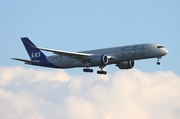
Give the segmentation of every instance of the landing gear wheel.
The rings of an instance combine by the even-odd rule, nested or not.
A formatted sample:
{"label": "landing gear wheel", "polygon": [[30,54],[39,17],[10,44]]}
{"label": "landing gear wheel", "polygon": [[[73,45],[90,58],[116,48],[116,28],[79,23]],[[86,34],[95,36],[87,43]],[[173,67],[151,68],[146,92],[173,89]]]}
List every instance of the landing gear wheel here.
{"label": "landing gear wheel", "polygon": [[157,65],[160,65],[160,62],[157,62]]}
{"label": "landing gear wheel", "polygon": [[85,68],[84,67],[83,72],[88,72],[92,73],[93,71],[94,70],[89,68]]}
{"label": "landing gear wheel", "polygon": [[107,72],[102,70],[98,70],[97,73],[98,74],[102,74],[106,75],[107,73]]}
{"label": "landing gear wheel", "polygon": [[105,76],[107,73],[105,70],[104,72]]}

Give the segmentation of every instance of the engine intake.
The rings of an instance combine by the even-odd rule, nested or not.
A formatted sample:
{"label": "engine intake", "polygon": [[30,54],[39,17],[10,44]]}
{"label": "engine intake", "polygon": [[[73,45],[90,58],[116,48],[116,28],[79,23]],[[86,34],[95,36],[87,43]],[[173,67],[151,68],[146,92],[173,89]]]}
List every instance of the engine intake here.
{"label": "engine intake", "polygon": [[135,64],[134,60],[130,61],[125,61],[121,62],[116,65],[117,66],[121,69],[129,69],[133,68]]}
{"label": "engine intake", "polygon": [[106,65],[108,62],[108,57],[105,53],[104,55],[94,55],[92,56],[90,61],[92,65]]}

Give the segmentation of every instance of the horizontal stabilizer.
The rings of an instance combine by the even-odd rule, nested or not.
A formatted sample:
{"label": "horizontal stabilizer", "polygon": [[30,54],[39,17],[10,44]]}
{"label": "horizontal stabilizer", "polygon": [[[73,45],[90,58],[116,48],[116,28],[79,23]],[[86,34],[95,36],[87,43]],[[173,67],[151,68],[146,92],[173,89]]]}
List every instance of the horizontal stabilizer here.
{"label": "horizontal stabilizer", "polygon": [[37,61],[26,60],[24,59],[16,58],[12,58],[10,59],[21,61],[25,63],[26,64],[38,63],[37,62]]}

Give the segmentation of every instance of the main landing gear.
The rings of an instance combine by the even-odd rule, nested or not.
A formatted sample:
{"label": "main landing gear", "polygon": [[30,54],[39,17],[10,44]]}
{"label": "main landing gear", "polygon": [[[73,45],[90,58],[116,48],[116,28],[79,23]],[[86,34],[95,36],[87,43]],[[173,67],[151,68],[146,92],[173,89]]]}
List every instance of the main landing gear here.
{"label": "main landing gear", "polygon": [[[97,71],[97,74],[102,74],[106,75],[108,73],[102,69],[105,67],[100,67],[100,70]],[[91,69],[87,67],[88,68],[84,68],[83,71],[83,72],[87,72],[92,73],[93,71],[93,69]]]}
{"label": "main landing gear", "polygon": [[88,72],[92,73],[93,71],[94,70],[89,68],[85,68],[84,67],[83,72]]}
{"label": "main landing gear", "polygon": [[102,69],[105,67],[98,67],[101,69],[97,71],[97,74],[102,74],[106,75],[108,73]]}
{"label": "main landing gear", "polygon": [[106,75],[107,73],[107,72],[102,70],[98,70],[97,73],[98,74],[102,74]]}
{"label": "main landing gear", "polygon": [[157,57],[157,65],[160,65],[160,61],[161,57]]}

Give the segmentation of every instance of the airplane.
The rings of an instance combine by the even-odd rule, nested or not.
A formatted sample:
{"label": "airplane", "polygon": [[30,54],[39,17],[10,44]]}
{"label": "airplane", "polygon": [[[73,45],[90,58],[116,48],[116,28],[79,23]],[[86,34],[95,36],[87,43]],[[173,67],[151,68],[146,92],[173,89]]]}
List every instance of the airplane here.
{"label": "airplane", "polygon": [[[115,47],[100,49],[84,51],[77,52],[73,52],[58,50],[50,49],[46,48],[38,47],[32,42],[30,41],[28,37],[22,37],[21,39],[24,45],[31,60],[22,59],[18,58],[12,58],[10,59],[21,61],[25,63],[26,64],[45,67],[56,68],[63,68],[61,69],[69,68],[84,67],[83,71],[92,73],[93,71],[94,70],[89,67],[95,67],[97,66],[101,69],[97,71],[97,74],[102,74],[106,75],[107,73],[108,72],[104,70],[104,66],[114,64],[120,69],[129,69],[133,68],[135,64],[135,60],[139,60],[151,58],[157,58],[157,65],[160,65],[160,59],[167,54],[168,54],[168,50],[163,47],[162,45],[154,43],[137,44],[133,45]],[[46,51],[54,53],[54,54],[55,55],[47,56],[41,51]]]}

